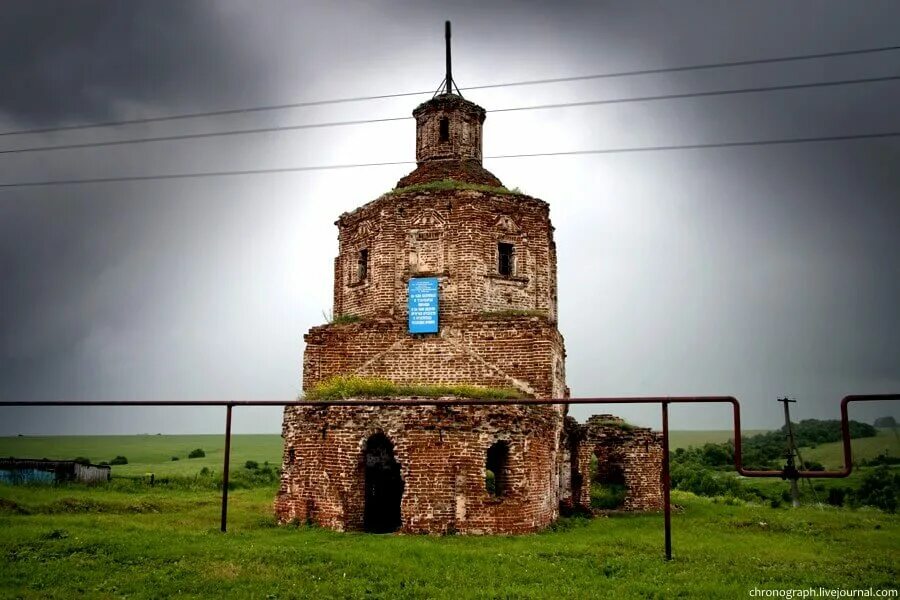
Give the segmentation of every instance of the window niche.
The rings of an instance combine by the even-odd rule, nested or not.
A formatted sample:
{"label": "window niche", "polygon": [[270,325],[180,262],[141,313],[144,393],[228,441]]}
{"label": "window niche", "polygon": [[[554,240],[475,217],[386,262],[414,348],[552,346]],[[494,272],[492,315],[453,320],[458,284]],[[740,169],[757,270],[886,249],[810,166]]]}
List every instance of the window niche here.
{"label": "window niche", "polygon": [[510,243],[499,242],[497,256],[497,270],[498,274],[504,277],[513,277],[515,274],[515,248],[514,244]]}
{"label": "window niche", "polygon": [[439,141],[443,143],[444,142],[448,142],[450,138],[450,127],[449,118],[443,116],[439,121]]}
{"label": "window niche", "polygon": [[357,265],[355,282],[358,283],[364,282],[368,278],[369,268],[369,253],[368,249],[364,248],[358,251],[357,258]]}
{"label": "window niche", "polygon": [[485,471],[485,489],[491,496],[498,497],[508,496],[509,490],[509,453],[510,455],[509,443],[505,441],[499,441],[491,445],[486,454]]}

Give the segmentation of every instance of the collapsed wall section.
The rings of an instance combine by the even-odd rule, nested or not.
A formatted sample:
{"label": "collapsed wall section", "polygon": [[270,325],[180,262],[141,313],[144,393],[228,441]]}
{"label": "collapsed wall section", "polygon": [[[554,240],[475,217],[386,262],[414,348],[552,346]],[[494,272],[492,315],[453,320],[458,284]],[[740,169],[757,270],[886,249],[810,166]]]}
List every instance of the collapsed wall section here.
{"label": "collapsed wall section", "polygon": [[[621,418],[606,414],[593,416],[582,426],[570,418],[565,422],[566,446],[571,458],[571,504],[586,510],[591,510],[591,480],[624,484],[626,492],[622,509],[637,511],[661,510],[663,506],[662,479],[662,442],[660,433],[627,425]],[[592,473],[591,464],[592,458],[596,459],[596,471]]]}

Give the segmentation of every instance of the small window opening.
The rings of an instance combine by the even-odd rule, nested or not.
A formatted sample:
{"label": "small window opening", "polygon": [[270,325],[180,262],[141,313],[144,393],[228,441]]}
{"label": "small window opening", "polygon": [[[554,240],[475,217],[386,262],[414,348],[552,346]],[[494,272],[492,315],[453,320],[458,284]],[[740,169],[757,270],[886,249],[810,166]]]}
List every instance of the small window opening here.
{"label": "small window opening", "polygon": [[439,142],[445,142],[449,141],[449,119],[446,117],[442,117],[439,122]]}
{"label": "small window opening", "polygon": [[358,254],[357,269],[357,281],[359,282],[363,281],[367,278],[368,272],[368,261],[369,257],[368,249],[361,249]]}
{"label": "small window opening", "polygon": [[514,273],[514,259],[515,249],[513,244],[505,243],[498,243],[498,273],[505,277],[511,277]]}
{"label": "small window opening", "polygon": [[509,453],[509,442],[501,441],[493,444],[487,451],[485,467],[485,488],[487,492],[493,496],[499,497],[507,494],[509,490],[509,475],[508,471]]}
{"label": "small window opening", "polygon": [[295,448],[291,447],[288,452],[288,464],[292,466],[295,462]]}

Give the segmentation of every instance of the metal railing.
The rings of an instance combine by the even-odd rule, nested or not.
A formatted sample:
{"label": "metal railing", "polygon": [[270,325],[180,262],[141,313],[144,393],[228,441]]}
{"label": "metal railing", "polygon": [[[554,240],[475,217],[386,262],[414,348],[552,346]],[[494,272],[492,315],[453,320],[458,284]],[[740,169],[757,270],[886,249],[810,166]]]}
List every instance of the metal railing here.
{"label": "metal railing", "polygon": [[852,402],[893,401],[900,400],[900,394],[871,394],[866,395],[849,395],[843,398],[840,404],[843,457],[844,467],[838,471],[778,470],[754,470],[744,468],[742,455],[740,409],[739,401],[734,396],[663,396],[641,397],[606,397],[551,399],[525,399],[503,400],[431,398],[405,398],[277,401],[270,400],[128,401],[39,401],[35,402],[13,401],[0,401],[0,406],[20,407],[125,406],[196,406],[205,407],[226,406],[225,443],[221,519],[220,531],[227,532],[228,496],[232,415],[234,406],[315,406],[319,407],[338,406],[477,406],[510,405],[515,406],[605,404],[661,404],[663,457],[662,464],[662,478],[664,509],[664,547],[666,560],[671,560],[671,513],[669,459],[669,404],[706,404],[723,403],[733,405],[734,463],[737,472],[744,477],[783,478],[844,478],[852,473],[852,452],[849,425],[848,406]]}

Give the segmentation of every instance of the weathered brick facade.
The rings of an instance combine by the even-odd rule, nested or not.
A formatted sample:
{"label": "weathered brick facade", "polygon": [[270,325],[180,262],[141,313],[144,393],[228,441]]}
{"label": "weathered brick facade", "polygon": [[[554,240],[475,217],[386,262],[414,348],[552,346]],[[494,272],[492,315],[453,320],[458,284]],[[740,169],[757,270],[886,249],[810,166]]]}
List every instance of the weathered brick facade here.
{"label": "weathered brick facade", "polygon": [[628,427],[623,420],[612,415],[594,415],[583,426],[568,418],[566,424],[566,436],[571,465],[571,493],[564,495],[563,500],[570,498],[573,505],[586,509],[590,507],[590,464],[592,455],[597,459],[596,479],[604,483],[620,483],[625,485],[626,493],[623,508],[627,510],[661,510],[663,506],[661,479],[662,451],[661,434],[646,428]]}
{"label": "weathered brick facade", "polygon": [[[339,248],[334,264],[334,316],[356,316],[358,322],[317,326],[307,333],[303,367],[304,390],[333,376],[350,374],[387,379],[396,383],[461,384],[513,388],[530,397],[566,399],[564,342],[557,328],[556,250],[547,202],[506,191],[481,165],[483,109],[455,95],[442,94],[414,110],[417,126],[417,169],[398,183],[398,189],[338,218]],[[626,509],[659,508],[660,449],[658,438],[647,430],[625,430],[590,421],[582,427],[565,417],[566,404],[549,406],[365,407],[288,407],[285,411],[283,476],[275,506],[279,521],[308,521],[340,530],[483,533],[520,533],[544,528],[557,518],[561,500],[588,507],[591,492],[583,477],[592,452],[622,471],[629,490]],[[439,284],[439,333],[410,335],[407,326],[407,287],[411,278],[436,277]],[[436,189],[408,186],[447,180],[498,187],[484,191],[449,185]]]}

